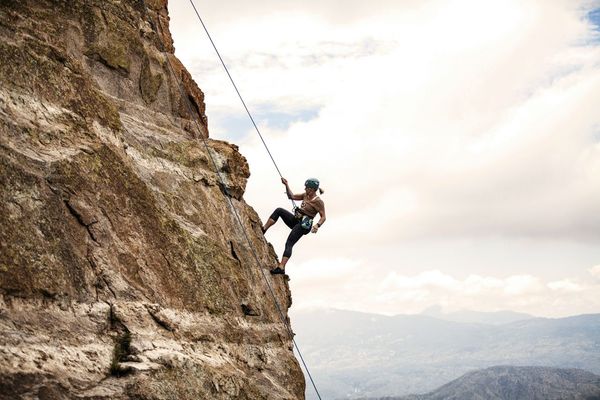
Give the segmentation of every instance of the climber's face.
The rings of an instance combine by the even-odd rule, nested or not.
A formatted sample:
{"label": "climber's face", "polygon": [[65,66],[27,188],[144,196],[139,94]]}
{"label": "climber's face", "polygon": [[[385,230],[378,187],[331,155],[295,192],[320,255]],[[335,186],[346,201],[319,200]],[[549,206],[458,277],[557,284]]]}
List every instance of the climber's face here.
{"label": "climber's face", "polygon": [[307,195],[314,195],[316,193],[316,189],[307,187],[305,187],[305,191]]}

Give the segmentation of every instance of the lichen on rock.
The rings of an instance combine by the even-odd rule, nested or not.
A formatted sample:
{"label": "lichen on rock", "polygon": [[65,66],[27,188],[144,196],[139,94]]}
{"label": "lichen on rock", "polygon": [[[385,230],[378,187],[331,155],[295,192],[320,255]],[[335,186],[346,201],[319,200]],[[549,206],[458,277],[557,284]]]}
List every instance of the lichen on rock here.
{"label": "lichen on rock", "polygon": [[149,59],[145,59],[142,65],[142,69],[140,75],[139,81],[140,89],[141,94],[144,100],[148,104],[153,103],[157,97],[158,91],[162,83],[163,78],[161,74],[153,74],[151,68],[151,64]]}

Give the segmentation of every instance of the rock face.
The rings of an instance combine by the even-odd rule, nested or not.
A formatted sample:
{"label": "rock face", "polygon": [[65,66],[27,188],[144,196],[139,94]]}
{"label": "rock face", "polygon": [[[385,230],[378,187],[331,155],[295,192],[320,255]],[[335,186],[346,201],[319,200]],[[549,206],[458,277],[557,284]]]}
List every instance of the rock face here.
{"label": "rock face", "polygon": [[[175,58],[165,0],[0,0],[0,376],[0,399],[303,399],[305,380],[292,351],[291,341],[265,282],[270,282],[286,319],[291,300],[288,284],[281,276],[271,277],[266,270],[276,263],[276,254],[261,234],[259,217],[242,199],[250,168],[235,146],[208,138],[203,95],[183,65]],[[257,264],[230,206],[235,206],[261,265]],[[225,185],[220,183],[208,152],[212,156]]]}

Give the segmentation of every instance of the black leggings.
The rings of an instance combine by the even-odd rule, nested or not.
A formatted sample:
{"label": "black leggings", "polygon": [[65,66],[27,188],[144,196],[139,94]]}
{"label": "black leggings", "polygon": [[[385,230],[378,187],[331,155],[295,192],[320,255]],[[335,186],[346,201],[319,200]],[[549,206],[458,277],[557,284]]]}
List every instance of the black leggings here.
{"label": "black leggings", "polygon": [[288,258],[291,257],[293,247],[300,238],[310,232],[310,230],[306,229],[301,226],[301,220],[296,219],[294,215],[290,212],[285,209],[281,208],[277,208],[272,214],[269,218],[276,222],[280,216],[284,222],[288,227],[292,229],[287,239],[283,256]]}

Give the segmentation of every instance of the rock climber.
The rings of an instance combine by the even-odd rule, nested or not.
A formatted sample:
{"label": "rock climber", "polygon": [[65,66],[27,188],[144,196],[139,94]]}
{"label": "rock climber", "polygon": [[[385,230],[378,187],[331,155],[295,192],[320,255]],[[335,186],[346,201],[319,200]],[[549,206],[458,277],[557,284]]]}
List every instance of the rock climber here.
{"label": "rock climber", "polygon": [[[264,234],[281,217],[284,222],[291,230],[286,242],[282,258],[278,266],[270,271],[273,274],[284,274],[286,264],[291,256],[293,247],[300,238],[310,232],[317,233],[319,228],[322,226],[326,219],[324,202],[316,193],[322,194],[325,192],[319,187],[320,183],[318,179],[314,178],[307,179],[305,183],[305,192],[301,194],[293,194],[286,179],[281,177],[281,182],[285,185],[287,197],[293,200],[302,200],[301,206],[295,208],[294,213],[282,208],[277,208],[271,215],[265,224],[262,228]],[[317,214],[321,215],[319,221],[315,224],[312,223]]]}

